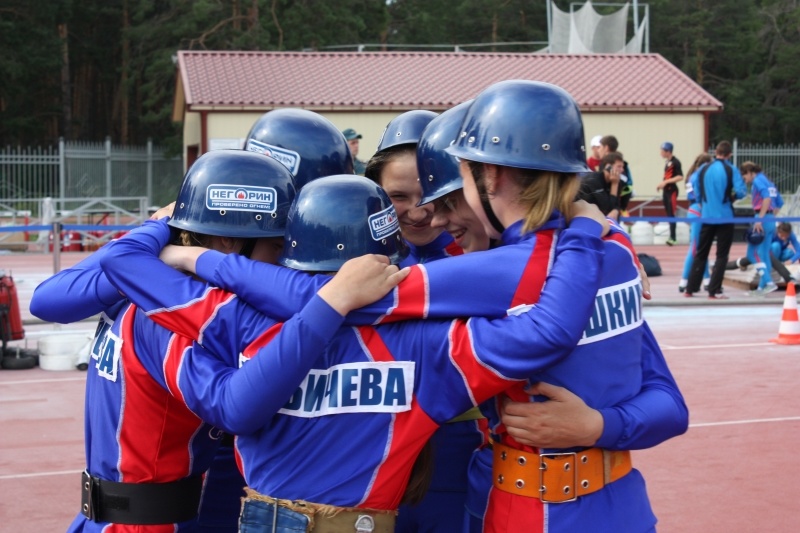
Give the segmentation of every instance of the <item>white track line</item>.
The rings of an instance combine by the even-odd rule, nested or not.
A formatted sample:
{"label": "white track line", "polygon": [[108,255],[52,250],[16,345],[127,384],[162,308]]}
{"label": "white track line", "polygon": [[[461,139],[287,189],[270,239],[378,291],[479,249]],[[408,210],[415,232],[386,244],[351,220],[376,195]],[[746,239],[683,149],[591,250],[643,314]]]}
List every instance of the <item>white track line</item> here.
{"label": "white track line", "polygon": [[698,423],[688,425],[691,428],[707,427],[748,424],[762,423],[777,422],[800,421],[800,416],[796,417],[787,417],[763,419],[754,419],[718,422]]}
{"label": "white track line", "polygon": [[730,344],[708,345],[680,346],[671,346],[673,345],[660,344],[660,347],[664,350],[694,350],[710,348],[727,348],[748,347],[771,346],[777,346],[777,344],[766,342],[760,343],[750,343]]}
{"label": "white track line", "polygon": [[60,383],[65,382],[86,381],[86,376],[84,373],[83,375],[76,377],[56,379],[32,379],[28,380],[8,381],[0,381],[0,386],[5,385],[21,385],[39,383]]}
{"label": "white track line", "polygon": [[51,476],[62,475],[74,475],[82,472],[81,468],[76,470],[43,472],[37,473],[22,474],[4,475],[0,475],[0,480],[11,479],[19,479],[37,477]]}

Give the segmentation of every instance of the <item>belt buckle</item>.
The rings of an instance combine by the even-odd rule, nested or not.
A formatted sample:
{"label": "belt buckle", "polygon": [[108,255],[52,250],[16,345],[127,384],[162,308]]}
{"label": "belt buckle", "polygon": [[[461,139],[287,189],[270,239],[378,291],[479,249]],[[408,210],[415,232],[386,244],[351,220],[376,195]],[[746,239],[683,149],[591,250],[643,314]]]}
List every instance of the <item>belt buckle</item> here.
{"label": "belt buckle", "polygon": [[96,479],[88,473],[88,469],[82,472],[81,489],[81,513],[87,518],[94,521],[97,514],[95,508],[95,504],[96,504],[94,496],[96,485]]}
{"label": "belt buckle", "polygon": [[[577,469],[577,452],[561,452],[559,453],[543,453],[539,454],[539,483],[540,501],[547,503],[565,503],[577,501],[578,474]],[[571,462],[565,462],[564,467],[565,471],[572,469],[572,485],[564,486],[561,490],[566,495],[568,494],[572,496],[567,499],[551,500],[547,499],[546,492],[555,488],[548,489],[544,483],[544,478],[547,466],[543,459],[548,458],[567,457],[571,456]]]}

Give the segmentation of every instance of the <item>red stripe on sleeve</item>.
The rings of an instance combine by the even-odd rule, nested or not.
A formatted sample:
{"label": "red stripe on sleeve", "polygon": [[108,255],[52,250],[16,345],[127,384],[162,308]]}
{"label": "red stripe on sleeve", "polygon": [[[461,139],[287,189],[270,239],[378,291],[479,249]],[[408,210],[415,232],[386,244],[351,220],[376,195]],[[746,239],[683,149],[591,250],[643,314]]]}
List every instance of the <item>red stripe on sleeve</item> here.
{"label": "red stripe on sleeve", "polygon": [[257,352],[257,351],[271,342],[276,337],[283,327],[283,323],[278,323],[268,329],[247,346],[243,352],[243,355],[249,359],[253,357]]}
{"label": "red stripe on sleeve", "polygon": [[213,318],[220,306],[235,298],[235,294],[216,288],[210,288],[202,298],[193,301],[182,307],[155,310],[147,314],[150,318],[160,325],[172,331],[198,341],[209,320]]}
{"label": "red stripe on sleeve", "polygon": [[454,320],[450,332],[450,340],[451,359],[459,370],[466,382],[476,403],[480,403],[518,382],[501,376],[491,369],[480,363],[473,349],[466,320]]}
{"label": "red stripe on sleeve", "polygon": [[392,312],[384,317],[380,322],[385,323],[406,319],[426,318],[429,305],[429,289],[427,276],[424,267],[420,265],[411,266],[411,271],[407,278],[400,283],[397,288],[398,301],[397,306]]}
{"label": "red stripe on sleeve", "polygon": [[537,231],[535,245],[529,258],[510,306],[510,308],[525,304],[532,304],[538,302],[542,288],[547,276],[553,252],[553,246],[555,234],[555,229]]}

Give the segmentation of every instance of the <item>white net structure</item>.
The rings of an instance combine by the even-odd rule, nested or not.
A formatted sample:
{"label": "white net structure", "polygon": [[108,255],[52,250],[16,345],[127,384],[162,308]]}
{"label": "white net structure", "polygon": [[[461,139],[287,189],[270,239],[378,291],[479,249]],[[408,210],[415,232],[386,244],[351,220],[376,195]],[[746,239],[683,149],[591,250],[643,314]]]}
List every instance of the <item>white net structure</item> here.
{"label": "white net structure", "polygon": [[[630,3],[620,4],[593,4],[590,0],[578,8],[572,4],[569,12],[561,10],[551,0],[550,5],[549,52],[569,54],[634,54],[646,51],[647,15],[638,20],[638,6],[635,2],[632,11]],[[595,6],[621,5],[621,8],[609,14],[603,15],[597,12]],[[628,18],[633,13],[633,37],[627,39]]]}

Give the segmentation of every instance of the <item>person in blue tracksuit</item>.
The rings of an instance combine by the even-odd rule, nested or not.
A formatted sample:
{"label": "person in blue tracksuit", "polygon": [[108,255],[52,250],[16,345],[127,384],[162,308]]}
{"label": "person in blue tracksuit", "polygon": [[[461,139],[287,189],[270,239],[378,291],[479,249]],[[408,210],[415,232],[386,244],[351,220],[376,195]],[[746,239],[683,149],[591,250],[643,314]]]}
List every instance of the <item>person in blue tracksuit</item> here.
{"label": "person in blue tracksuit", "polygon": [[[544,305],[560,264],[554,253],[564,246],[567,231],[560,211],[569,212],[577,183],[566,176],[585,170],[582,123],[575,102],[559,88],[534,82],[508,81],[488,88],[471,107],[453,151],[462,161],[465,197],[480,216],[488,234],[502,239],[502,246],[490,251],[461,256],[412,267],[409,276],[390,297],[347,318],[385,323],[411,317],[468,316],[483,312],[500,316]],[[565,359],[581,367],[558,366],[558,370],[537,372],[529,380],[550,382],[574,391],[599,413],[602,420],[594,448],[579,447],[576,451],[614,458],[621,471],[607,473],[614,482],[587,495],[581,487],[575,504],[554,505],[558,494],[513,494],[513,487],[493,487],[488,507],[483,511],[487,531],[542,530],[546,523],[549,531],[643,531],[655,527],[640,474],[628,468],[627,454],[615,451],[651,446],[686,431],[689,413],[653,336],[637,311],[641,291],[636,257],[624,233],[616,226],[605,240],[604,287],[596,295],[594,315],[585,327],[584,338],[574,352],[584,356]],[[172,260],[177,265],[227,286],[267,313],[292,316],[300,302],[307,301],[307,291],[325,280],[304,278],[296,274],[207,252]],[[522,183],[530,187],[530,199],[564,185],[558,211],[550,207],[529,211],[528,216],[538,215],[527,229],[518,204]],[[628,377],[621,396],[604,394],[603,380],[619,377],[614,370],[623,360],[608,361],[603,370],[588,370],[583,365],[603,362],[609,353],[642,358],[621,373]],[[530,451],[517,446],[496,421],[492,428],[500,439],[493,448],[506,454]],[[463,166],[479,153],[495,158],[495,163],[476,162],[475,169]],[[525,485],[538,485],[539,459],[534,459],[535,472]],[[531,401],[525,391],[516,389],[509,395],[522,401]],[[538,131],[539,124],[561,124],[559,131]],[[625,492],[631,496],[632,508],[615,502]],[[550,169],[559,164],[560,174],[536,170],[539,166]],[[477,181],[487,186],[487,194],[477,194]],[[558,446],[555,450],[543,449],[542,453],[571,451]],[[484,205],[486,201],[495,213],[493,222]],[[465,280],[472,280],[467,291],[463,291]],[[517,137],[509,135],[509,130],[523,133]],[[578,489],[568,484],[571,495]],[[468,150],[474,142],[477,153]],[[525,142],[525,150],[514,142]]]}
{"label": "person in blue tracksuit", "polygon": [[[699,236],[701,225],[699,222],[694,222],[690,219],[696,219],[701,217],[701,206],[692,185],[692,181],[696,172],[704,165],[712,161],[711,155],[702,152],[697,158],[687,172],[689,177],[686,181],[686,194],[690,204],[687,213],[687,219],[690,226],[690,231],[689,246],[685,260],[681,278],[679,284],[679,292],[683,293],[686,288],[699,241]],[[704,283],[708,284],[709,274],[707,263],[703,270],[703,275]]]}
{"label": "person in blue tracksuit", "polygon": [[[184,400],[204,418],[236,434],[236,449],[250,489],[240,519],[242,532],[271,524],[275,502],[279,506],[278,530],[299,514],[314,514],[317,525],[327,520],[326,509],[337,517],[374,521],[379,531],[391,531],[391,517],[405,491],[415,455],[438,425],[520,379],[531,368],[553,363],[568,352],[580,336],[596,291],[600,224],[586,220],[565,232],[561,248],[563,263],[553,269],[565,273],[551,277],[539,306],[510,319],[407,323],[345,329],[335,336],[300,388],[289,399],[274,392],[271,380],[285,381],[280,373],[269,374],[251,366],[261,358],[236,349],[194,348],[169,366],[177,368],[175,386]],[[298,360],[288,355],[295,332],[276,329],[230,295],[215,289],[200,295],[189,284],[197,283],[157,261],[158,252],[169,240],[168,228],[161,222],[131,233],[133,238],[115,243],[114,252],[101,261],[107,277],[145,311],[149,318],[180,333],[194,336],[203,348],[206,337],[233,336],[235,330],[255,330],[264,343],[280,342],[281,348],[273,351],[286,365]],[[366,188],[379,197],[383,192],[368,180],[334,175],[316,181],[302,189],[289,216],[282,264],[287,267],[326,271],[336,270],[350,254],[362,252],[363,242],[399,239],[396,215],[386,195],[377,207],[358,190]],[[166,283],[170,275],[188,289],[166,293],[143,281],[137,271],[143,266]],[[565,269],[581,263],[587,276],[580,280],[570,280]],[[508,248],[506,257],[528,255],[527,246]],[[575,302],[571,309],[560,305],[561,297]],[[284,404],[275,417],[271,416],[276,400]],[[525,342],[512,342],[527,331]],[[362,215],[367,206],[373,211],[367,216]],[[358,224],[343,224],[357,218]],[[284,372],[298,371],[284,366]]]}
{"label": "person in blue tracksuit", "polygon": [[[283,164],[291,173],[294,180],[304,184],[323,175],[353,172],[346,141],[333,124],[319,114],[301,109],[286,108],[266,113],[256,121],[248,134],[245,145],[247,151],[267,155]],[[107,251],[104,247],[74,267],[63,271],[46,280],[36,288],[31,303],[31,313],[47,321],[66,323],[104,313],[94,347],[102,345],[101,335],[105,333],[119,311],[124,309],[123,299],[118,290],[109,283],[99,266],[100,261]],[[202,531],[236,531],[238,527],[238,514],[244,481],[234,461],[231,437],[225,434],[208,470],[203,477],[203,489],[197,527]],[[266,260],[276,261],[282,242],[282,231],[292,192],[283,209],[269,215],[279,239],[273,239],[271,253],[265,256]],[[225,229],[223,224],[215,227],[218,233],[233,235],[238,231],[246,231],[247,223],[237,230]],[[264,175],[256,178],[250,185],[262,186],[269,185],[269,179]],[[221,168],[213,171],[204,170],[205,175],[212,175],[223,181],[225,176],[218,173]],[[159,211],[154,217],[171,215],[173,210],[171,206]],[[225,218],[228,224],[239,224],[237,216]]]}
{"label": "person in blue tracksuit", "polygon": [[759,275],[758,288],[753,292],[758,296],[777,290],[777,285],[772,281],[771,274],[772,268],[771,253],[772,237],[775,232],[774,214],[778,212],[783,205],[783,200],[775,185],[766,176],[759,165],[751,161],[746,161],[740,165],[743,181],[751,187],[752,205],[755,217],[760,219],[752,225],[752,232],[760,234],[761,238],[758,245],[748,241],[747,256],[750,263],[754,265]]}
{"label": "person in blue tracksuit", "polygon": [[709,300],[728,299],[722,292],[722,283],[730,249],[733,240],[734,224],[731,220],[734,215],[732,204],[735,199],[742,198],[747,194],[746,186],[738,169],[732,166],[729,161],[732,155],[732,144],[728,141],[720,141],[715,150],[715,160],[703,167],[693,181],[692,187],[701,204],[701,215],[704,221],[701,225],[699,243],[684,296],[691,297],[700,290],[704,266],[708,258],[712,245],[716,239],[716,256],[708,286]]}

